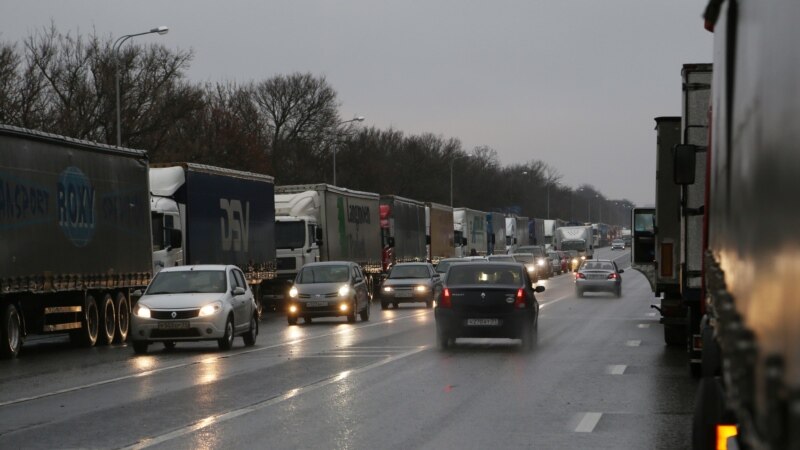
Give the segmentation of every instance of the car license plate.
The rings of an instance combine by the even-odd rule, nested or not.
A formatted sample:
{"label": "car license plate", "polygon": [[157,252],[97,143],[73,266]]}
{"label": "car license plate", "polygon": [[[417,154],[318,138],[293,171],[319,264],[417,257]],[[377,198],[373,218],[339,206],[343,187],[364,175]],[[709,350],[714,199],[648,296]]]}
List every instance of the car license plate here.
{"label": "car license plate", "polygon": [[396,291],[395,296],[397,298],[409,298],[413,296],[413,295],[411,291]]}
{"label": "car license plate", "polygon": [[605,279],[607,277],[604,275],[590,275],[588,278],[588,279],[597,280]]}
{"label": "car license plate", "polygon": [[306,306],[311,307],[321,307],[328,306],[328,302],[324,301],[312,301],[306,303]]}
{"label": "car license plate", "polygon": [[167,322],[158,322],[158,329],[165,329],[169,330],[180,329],[187,329],[191,327],[189,321],[169,321]]}
{"label": "car license plate", "polygon": [[496,318],[484,318],[482,319],[467,319],[466,323],[468,327],[469,326],[500,326],[500,320]]}

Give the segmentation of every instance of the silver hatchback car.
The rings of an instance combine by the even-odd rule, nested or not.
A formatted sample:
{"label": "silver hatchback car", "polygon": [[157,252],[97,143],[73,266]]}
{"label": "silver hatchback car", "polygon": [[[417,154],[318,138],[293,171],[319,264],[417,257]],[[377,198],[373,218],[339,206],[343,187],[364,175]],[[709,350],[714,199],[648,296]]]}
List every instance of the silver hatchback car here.
{"label": "silver hatchback car", "polygon": [[305,323],[311,323],[314,318],[321,317],[338,317],[345,316],[350,324],[355,322],[358,315],[362,321],[368,321],[370,316],[370,300],[366,277],[359,266],[353,262],[339,261],[317,262],[304,265],[297,275],[293,285],[289,292],[289,301],[287,307],[287,320],[289,325],[296,325],[299,317],[303,317]]}
{"label": "silver hatchback car", "polygon": [[617,297],[621,297],[621,284],[622,280],[620,274],[625,271],[618,268],[615,262],[610,260],[585,260],[575,275],[575,287],[577,296],[582,297],[585,292],[611,292]]}
{"label": "silver hatchback car", "polygon": [[242,336],[246,346],[255,345],[258,332],[257,307],[252,293],[241,270],[234,265],[195,265],[164,268],[158,273],[133,308],[130,336],[135,353],[142,354],[147,352],[149,344],[161,341],[166,349],[173,349],[178,341],[217,340],[220,350],[230,350],[235,336]]}

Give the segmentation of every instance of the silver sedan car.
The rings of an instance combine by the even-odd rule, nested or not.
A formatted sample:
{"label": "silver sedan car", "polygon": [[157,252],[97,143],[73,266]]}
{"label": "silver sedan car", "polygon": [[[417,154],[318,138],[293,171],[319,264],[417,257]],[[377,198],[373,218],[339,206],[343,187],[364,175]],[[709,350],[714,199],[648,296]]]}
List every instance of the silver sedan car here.
{"label": "silver sedan car", "polygon": [[242,272],[238,267],[230,265],[196,265],[165,268],[158,273],[133,308],[130,336],[135,353],[142,354],[147,352],[149,344],[160,341],[166,349],[173,349],[178,341],[217,340],[220,350],[230,350],[235,336],[242,336],[246,346],[255,345],[258,330],[257,309],[253,294],[248,285]]}
{"label": "silver sedan car", "polygon": [[625,271],[618,268],[615,262],[610,260],[585,260],[575,275],[575,287],[577,296],[582,297],[585,292],[611,292],[617,297],[621,297],[621,284],[622,280],[620,274]]}
{"label": "silver sedan car", "polygon": [[390,304],[396,309],[400,303],[424,302],[427,308],[431,308],[434,301],[438,300],[442,290],[442,283],[440,274],[428,263],[401,263],[392,267],[387,277],[382,284],[380,292],[382,309],[388,309]]}

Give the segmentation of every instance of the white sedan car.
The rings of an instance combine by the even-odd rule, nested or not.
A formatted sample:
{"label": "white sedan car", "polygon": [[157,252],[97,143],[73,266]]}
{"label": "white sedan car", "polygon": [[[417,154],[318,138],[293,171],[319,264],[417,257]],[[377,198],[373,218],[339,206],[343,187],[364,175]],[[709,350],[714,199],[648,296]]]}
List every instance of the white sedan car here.
{"label": "white sedan car", "polygon": [[172,349],[180,341],[216,340],[221,350],[230,350],[235,336],[242,336],[246,346],[255,345],[258,330],[257,309],[254,297],[241,270],[234,265],[196,265],[165,268],[156,275],[133,309],[130,335],[135,353],[140,354],[146,353],[150,343],[161,342],[166,349]]}

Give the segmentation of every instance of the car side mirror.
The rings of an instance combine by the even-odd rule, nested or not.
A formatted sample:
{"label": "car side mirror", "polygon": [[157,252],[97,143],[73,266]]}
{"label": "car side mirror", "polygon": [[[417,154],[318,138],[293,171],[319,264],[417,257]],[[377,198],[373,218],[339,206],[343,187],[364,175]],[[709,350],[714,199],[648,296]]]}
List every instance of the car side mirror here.
{"label": "car side mirror", "polygon": [[233,295],[236,296],[240,296],[245,294],[246,292],[246,290],[242,287],[238,286],[233,289]]}
{"label": "car side mirror", "polygon": [[537,293],[541,293],[545,291],[545,287],[543,286],[536,286],[534,289],[535,292]]}
{"label": "car side mirror", "polygon": [[624,269],[620,269],[619,268],[618,273],[623,273],[624,271]]}
{"label": "car side mirror", "polygon": [[144,292],[140,289],[136,289],[131,293],[131,297],[134,298],[138,298],[142,297],[143,293]]}

